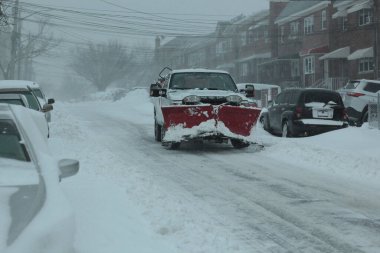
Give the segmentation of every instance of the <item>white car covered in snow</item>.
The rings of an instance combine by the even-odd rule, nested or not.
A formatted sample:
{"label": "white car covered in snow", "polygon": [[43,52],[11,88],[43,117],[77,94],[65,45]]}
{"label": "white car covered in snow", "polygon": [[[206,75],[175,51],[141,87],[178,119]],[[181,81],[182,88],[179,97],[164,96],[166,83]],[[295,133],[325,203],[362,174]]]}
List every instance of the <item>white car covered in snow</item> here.
{"label": "white car covered in snow", "polygon": [[76,174],[79,169],[79,162],[74,160],[66,160],[56,161],[49,152],[46,136],[42,134],[33,117],[30,110],[20,106],[5,104],[0,104],[0,252],[5,253],[73,253],[73,239],[75,226],[73,213],[59,186],[59,180]]}
{"label": "white car covered in snow", "polygon": [[155,139],[172,148],[178,148],[182,141],[198,139],[203,140],[213,140],[217,142],[222,142],[230,140],[232,144],[235,148],[243,148],[249,145],[247,138],[256,122],[260,112],[253,100],[249,98],[254,95],[254,90],[253,86],[246,86],[246,95],[239,93],[234,81],[228,72],[216,70],[200,69],[170,70],[166,76],[160,75],[160,82],[151,85],[150,95],[153,96],[155,124]]}

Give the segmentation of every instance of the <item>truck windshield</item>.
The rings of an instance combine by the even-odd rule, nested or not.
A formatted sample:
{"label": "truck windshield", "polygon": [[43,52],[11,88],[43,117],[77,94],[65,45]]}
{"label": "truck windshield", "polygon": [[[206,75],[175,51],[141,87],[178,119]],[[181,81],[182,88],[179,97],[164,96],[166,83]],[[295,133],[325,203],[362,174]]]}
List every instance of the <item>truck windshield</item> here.
{"label": "truck windshield", "polygon": [[169,89],[192,89],[219,90],[223,90],[236,91],[237,87],[229,74],[223,73],[205,73],[193,72],[191,73],[177,73],[172,75],[170,82]]}

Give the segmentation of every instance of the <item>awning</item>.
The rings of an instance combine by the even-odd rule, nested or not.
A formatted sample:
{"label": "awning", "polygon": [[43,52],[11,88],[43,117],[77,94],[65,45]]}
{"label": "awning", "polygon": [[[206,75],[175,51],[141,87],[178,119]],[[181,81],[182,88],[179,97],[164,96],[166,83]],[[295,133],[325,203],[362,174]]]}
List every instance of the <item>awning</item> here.
{"label": "awning", "polygon": [[262,21],[258,23],[254,26],[253,25],[253,29],[254,29],[258,28],[262,26],[269,25],[269,20],[265,20],[263,21]]}
{"label": "awning", "polygon": [[348,15],[347,10],[348,9],[341,9],[343,10],[339,10],[331,16],[333,17],[331,18],[335,19],[341,17],[346,17]]}
{"label": "awning", "polygon": [[347,10],[347,13],[351,13],[356,12],[363,9],[371,9],[373,6],[373,0],[360,0],[362,1],[358,1],[358,3],[357,3]]}
{"label": "awning", "polygon": [[343,47],[345,48],[340,48],[324,55],[325,56],[320,57],[319,60],[334,59],[346,59],[350,54],[350,47]]}
{"label": "awning", "polygon": [[308,55],[313,54],[323,54],[328,52],[329,50],[328,51],[328,46],[320,46],[322,47],[317,47],[313,48],[303,49],[299,52],[300,56]]}
{"label": "awning", "polygon": [[357,50],[346,58],[348,58],[348,60],[355,60],[365,58],[373,58],[374,56],[374,52],[373,47],[371,47],[369,48],[361,49]]}
{"label": "awning", "polygon": [[264,59],[271,58],[271,52],[267,52],[267,53],[258,54],[254,54],[248,57],[241,59],[239,59],[235,62],[244,62],[256,59]]}

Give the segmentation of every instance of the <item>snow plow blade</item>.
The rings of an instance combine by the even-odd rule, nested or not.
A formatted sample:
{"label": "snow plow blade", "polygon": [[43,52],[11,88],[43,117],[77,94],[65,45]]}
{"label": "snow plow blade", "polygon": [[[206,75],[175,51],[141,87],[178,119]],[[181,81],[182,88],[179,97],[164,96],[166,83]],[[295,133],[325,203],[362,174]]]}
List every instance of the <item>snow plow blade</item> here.
{"label": "snow plow blade", "polygon": [[165,123],[164,126],[166,130],[170,127],[181,125],[184,128],[192,128],[198,126],[202,123],[214,118],[213,113],[213,106],[171,106],[167,107],[162,107],[162,111]]}
{"label": "snow plow blade", "polygon": [[250,135],[252,128],[256,123],[260,114],[261,110],[259,109],[248,107],[225,106],[221,106],[218,111],[217,120],[220,129],[222,122],[226,128],[232,133],[246,137]]}
{"label": "snow plow blade", "polygon": [[260,113],[260,109],[251,107],[244,107],[224,105],[218,106],[214,106],[210,105],[204,106],[190,105],[192,106],[172,106],[162,107],[162,111],[164,119],[164,127],[168,132],[180,129],[187,130],[193,130],[191,131],[183,131],[183,134],[192,138],[197,137],[197,133],[205,135],[223,135],[227,137],[235,138],[239,136],[243,137],[247,137],[251,134],[251,130],[257,121]]}

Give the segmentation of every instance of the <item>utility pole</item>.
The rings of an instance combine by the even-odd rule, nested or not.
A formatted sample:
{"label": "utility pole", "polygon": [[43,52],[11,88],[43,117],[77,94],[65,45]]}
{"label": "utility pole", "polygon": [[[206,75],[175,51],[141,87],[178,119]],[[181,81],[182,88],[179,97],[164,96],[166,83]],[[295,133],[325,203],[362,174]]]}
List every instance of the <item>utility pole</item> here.
{"label": "utility pole", "polygon": [[19,33],[18,35],[19,27],[18,29],[19,23],[19,0],[15,0],[15,5],[13,9],[13,15],[12,13],[14,25],[13,23],[13,29],[11,35],[11,57],[8,75],[6,78],[9,79],[15,79],[15,73],[16,63],[19,46]]}

